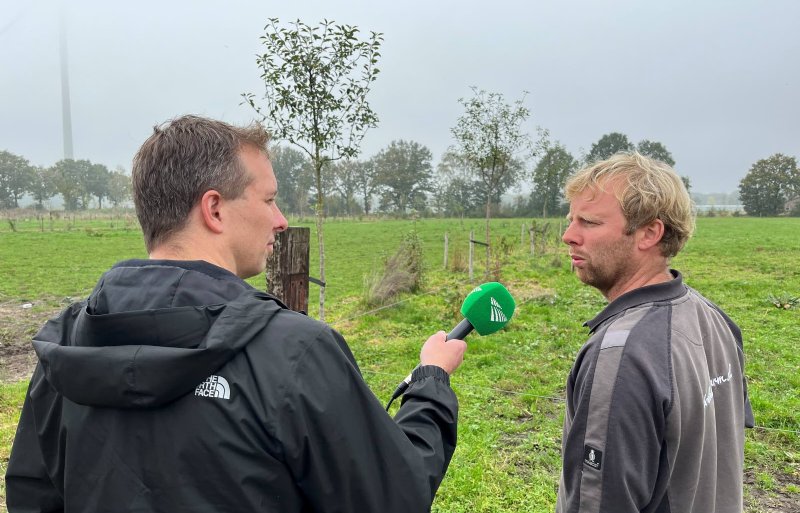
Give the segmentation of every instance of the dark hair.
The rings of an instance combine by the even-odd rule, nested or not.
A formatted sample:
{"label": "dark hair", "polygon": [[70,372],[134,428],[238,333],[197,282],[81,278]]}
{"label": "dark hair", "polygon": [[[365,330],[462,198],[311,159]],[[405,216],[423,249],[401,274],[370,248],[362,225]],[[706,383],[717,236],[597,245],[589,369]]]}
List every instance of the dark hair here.
{"label": "dark hair", "polygon": [[238,158],[241,147],[250,146],[266,153],[270,136],[262,126],[255,123],[246,127],[236,127],[220,121],[190,115],[186,115],[154,127],[154,132],[143,144],[133,159],[132,172],[133,197],[137,215],[143,232],[146,247],[149,253],[185,226],[190,211],[206,191],[214,189],[225,198],[233,199],[241,196],[252,179]]}

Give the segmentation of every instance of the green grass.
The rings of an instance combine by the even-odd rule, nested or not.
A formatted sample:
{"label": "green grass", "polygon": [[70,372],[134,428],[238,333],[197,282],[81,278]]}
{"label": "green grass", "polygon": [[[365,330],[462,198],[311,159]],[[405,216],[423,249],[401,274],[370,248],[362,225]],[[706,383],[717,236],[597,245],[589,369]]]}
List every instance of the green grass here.
{"label": "green grass", "polygon": [[[486,338],[471,336],[465,362],[452,379],[460,400],[459,445],[433,509],[439,512],[500,512],[553,511],[560,465],[560,446],[564,382],[575,355],[587,337],[581,324],[603,308],[604,300],[596,291],[580,284],[570,271],[565,249],[551,240],[548,254],[530,257],[528,241],[520,242],[521,220],[493,220],[493,240],[502,258],[490,278],[509,284],[516,296],[525,298],[506,330]],[[746,443],[747,511],[762,511],[762,497],[783,498],[788,505],[800,503],[800,419],[800,372],[796,346],[800,336],[800,307],[784,310],[773,307],[767,299],[770,294],[800,296],[800,219],[700,218],[696,235],[673,264],[685,274],[687,282],[721,307],[739,324],[744,334],[750,395],[760,429],[748,430]],[[333,221],[325,224],[327,319],[346,336],[371,388],[384,403],[397,383],[416,364],[420,345],[431,332],[454,326],[460,301],[472,287],[464,271],[455,272],[442,270],[443,232],[450,234],[451,265],[457,252],[465,262],[469,230],[473,229],[477,240],[483,240],[483,220],[421,220],[415,221]],[[0,224],[0,302],[85,296],[105,269],[117,260],[145,256],[139,232],[121,222],[111,229],[109,219],[77,220],[49,231],[35,220],[16,222],[17,233]],[[428,271],[423,292],[396,306],[363,316],[363,278],[396,249],[404,233],[414,228],[423,240]],[[23,401],[24,385],[2,385],[4,458],[13,435],[14,409]],[[476,282],[483,281],[483,251],[476,251]],[[317,276],[315,237],[312,233],[311,274]],[[315,316],[318,289],[311,285],[310,312]],[[255,285],[263,288],[264,276],[250,280]],[[552,220],[553,233],[560,220]]]}
{"label": "green grass", "polygon": [[[19,419],[23,402],[26,394],[28,384],[24,382],[0,385],[0,470],[4,477],[6,470],[11,448]],[[5,509],[4,481],[1,494],[0,492],[0,499],[3,499],[0,508]]]}

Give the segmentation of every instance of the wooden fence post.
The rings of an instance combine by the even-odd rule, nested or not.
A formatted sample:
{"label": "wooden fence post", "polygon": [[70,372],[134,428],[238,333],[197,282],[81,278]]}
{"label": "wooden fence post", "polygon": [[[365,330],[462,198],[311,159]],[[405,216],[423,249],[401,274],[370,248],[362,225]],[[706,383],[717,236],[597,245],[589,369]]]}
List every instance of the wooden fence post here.
{"label": "wooden fence post", "polygon": [[443,265],[444,269],[447,269],[448,259],[448,245],[449,241],[448,236],[448,232],[446,231],[444,235],[444,260]]}
{"label": "wooden fence post", "polygon": [[547,237],[550,231],[550,222],[546,222],[542,227],[541,234],[541,254],[544,255],[547,250]]}
{"label": "wooden fence post", "polygon": [[470,230],[469,247],[469,280],[472,281],[474,276],[473,271],[473,267],[474,245],[473,241],[474,239],[474,230]]}
{"label": "wooden fence post", "polygon": [[302,312],[308,312],[310,228],[304,227],[289,227],[286,231],[277,233],[273,253],[267,260],[266,278],[267,292],[279,298],[292,310]]}

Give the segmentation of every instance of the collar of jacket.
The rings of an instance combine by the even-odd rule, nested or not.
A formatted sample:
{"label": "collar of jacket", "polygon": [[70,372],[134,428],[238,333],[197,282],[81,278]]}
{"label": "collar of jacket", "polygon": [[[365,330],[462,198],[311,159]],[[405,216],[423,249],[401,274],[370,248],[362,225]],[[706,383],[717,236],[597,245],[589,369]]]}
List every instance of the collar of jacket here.
{"label": "collar of jacket", "polygon": [[672,300],[685,294],[687,289],[682,280],[682,276],[678,270],[669,269],[673,279],[666,282],[646,286],[635,289],[624,294],[606,306],[597,316],[590,320],[585,322],[584,325],[590,328],[590,333],[594,332],[597,327],[610,318],[622,312],[631,308],[642,304]]}
{"label": "collar of jacket", "polygon": [[112,266],[112,269],[123,267],[134,267],[161,266],[174,267],[192,271],[200,272],[214,278],[241,284],[251,289],[256,290],[246,282],[228,270],[211,263],[201,260],[191,261],[185,260],[148,259],[130,259],[121,261]]}

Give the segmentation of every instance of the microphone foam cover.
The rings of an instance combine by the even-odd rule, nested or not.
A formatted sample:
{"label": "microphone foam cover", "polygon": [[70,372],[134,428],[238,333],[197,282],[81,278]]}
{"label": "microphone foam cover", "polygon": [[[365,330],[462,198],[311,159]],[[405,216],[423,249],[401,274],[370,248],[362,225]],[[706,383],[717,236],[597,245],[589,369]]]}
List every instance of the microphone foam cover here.
{"label": "microphone foam cover", "polygon": [[509,322],[515,310],[516,304],[509,291],[501,284],[497,282],[487,282],[475,288],[465,299],[461,308],[461,313],[473,326],[480,335],[488,335],[501,329]]}

